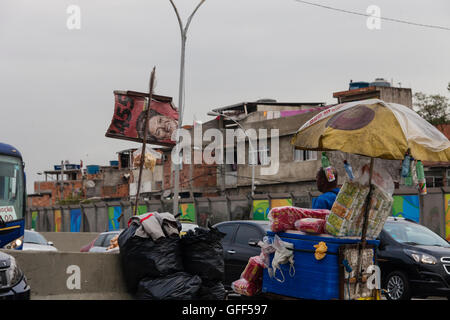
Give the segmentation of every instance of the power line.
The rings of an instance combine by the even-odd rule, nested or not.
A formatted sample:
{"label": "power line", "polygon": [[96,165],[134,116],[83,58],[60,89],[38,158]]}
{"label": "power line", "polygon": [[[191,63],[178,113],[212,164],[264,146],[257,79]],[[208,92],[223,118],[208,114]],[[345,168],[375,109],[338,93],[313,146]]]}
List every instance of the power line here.
{"label": "power line", "polygon": [[[367,17],[373,17],[372,15],[364,13],[347,10],[333,7],[320,4],[301,0],[294,0],[297,2],[309,5],[327,9],[350,14],[362,16]],[[379,19],[385,20],[388,21],[400,23],[417,26],[422,27],[438,29],[443,30],[450,31],[450,27],[439,26],[437,25],[423,24],[409,21],[392,18],[384,17],[380,16]]]}

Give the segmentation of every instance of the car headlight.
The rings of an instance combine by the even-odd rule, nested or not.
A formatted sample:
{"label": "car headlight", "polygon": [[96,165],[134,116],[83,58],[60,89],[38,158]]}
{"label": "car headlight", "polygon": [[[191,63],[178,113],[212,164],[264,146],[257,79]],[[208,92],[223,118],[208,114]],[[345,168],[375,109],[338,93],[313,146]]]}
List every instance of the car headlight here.
{"label": "car headlight", "polygon": [[22,271],[17,264],[16,260],[15,258],[11,256],[10,259],[10,267],[6,270],[7,284],[12,287],[17,284],[21,280],[23,276],[23,272]]}
{"label": "car headlight", "polygon": [[23,243],[23,236],[21,237],[16,239],[12,241],[4,246],[5,249],[15,249],[21,247],[21,246]]}
{"label": "car headlight", "polygon": [[430,255],[413,251],[405,249],[404,251],[410,256],[418,263],[430,264],[433,265],[437,263],[437,259],[434,257]]}

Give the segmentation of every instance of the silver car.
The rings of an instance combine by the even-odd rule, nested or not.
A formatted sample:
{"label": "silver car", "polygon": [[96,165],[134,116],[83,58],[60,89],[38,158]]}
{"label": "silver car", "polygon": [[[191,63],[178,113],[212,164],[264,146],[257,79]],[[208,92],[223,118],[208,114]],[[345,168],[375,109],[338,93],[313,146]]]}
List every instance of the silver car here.
{"label": "silver car", "polygon": [[52,242],[46,240],[44,236],[37,232],[32,230],[25,230],[24,235],[24,241],[22,250],[27,251],[58,251],[58,249],[54,246]]}

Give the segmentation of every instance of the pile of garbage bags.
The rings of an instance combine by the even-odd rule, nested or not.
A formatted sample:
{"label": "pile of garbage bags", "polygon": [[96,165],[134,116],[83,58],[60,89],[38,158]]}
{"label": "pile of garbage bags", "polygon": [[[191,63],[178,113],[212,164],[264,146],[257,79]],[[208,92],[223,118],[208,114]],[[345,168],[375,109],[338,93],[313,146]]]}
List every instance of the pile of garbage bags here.
{"label": "pile of garbage bags", "polygon": [[128,228],[121,233],[118,239],[123,276],[128,290],[136,299],[143,300],[223,300],[226,296],[226,291],[222,283],[224,279],[224,271],[223,248],[220,241],[226,235],[212,227],[189,230],[184,236],[180,237],[181,226],[172,214],[166,213],[152,212],[132,217],[128,223]]}

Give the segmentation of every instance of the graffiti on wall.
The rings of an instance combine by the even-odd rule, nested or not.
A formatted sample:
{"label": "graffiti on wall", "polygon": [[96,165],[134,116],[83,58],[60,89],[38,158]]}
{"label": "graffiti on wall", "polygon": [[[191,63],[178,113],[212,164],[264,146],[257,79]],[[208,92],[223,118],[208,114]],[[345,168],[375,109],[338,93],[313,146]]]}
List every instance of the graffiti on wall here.
{"label": "graffiti on wall", "polygon": [[179,205],[179,208],[181,213],[180,220],[187,220],[193,222],[197,221],[196,220],[196,214],[195,207],[194,203],[183,203]]}
{"label": "graffiti on wall", "polygon": [[270,208],[269,200],[253,200],[252,213],[254,221],[255,220],[268,220],[268,215]]}
{"label": "graffiti on wall", "polygon": [[35,230],[37,230],[37,223],[38,215],[38,211],[32,211],[31,216],[31,228]]}
{"label": "graffiti on wall", "polygon": [[277,207],[288,206],[292,206],[292,199],[288,198],[284,198],[286,199],[272,199],[271,202],[271,208]]}
{"label": "graffiti on wall", "polygon": [[419,199],[418,195],[393,195],[394,201],[392,208],[392,216],[399,217],[407,218],[417,222],[419,222],[420,216],[420,212]]}
{"label": "graffiti on wall", "polygon": [[275,199],[267,200],[269,199],[259,200],[253,200],[252,213],[254,221],[255,220],[268,220],[268,215],[270,211],[271,208],[286,206],[292,206],[292,199],[288,198],[283,198],[285,199]]}
{"label": "graffiti on wall", "polygon": [[61,210],[58,209],[54,211],[54,232],[61,232],[62,230],[62,215]]}
{"label": "graffiti on wall", "polygon": [[[118,206],[113,206],[115,207],[108,207],[108,226],[109,226],[108,230],[110,231],[119,230],[120,226],[120,222],[118,220],[122,212],[122,207]],[[138,209],[139,211],[139,206]]]}
{"label": "graffiti on wall", "polygon": [[81,230],[81,218],[82,214],[81,213],[81,209],[77,208],[78,209],[70,209],[70,232],[80,232]]}

